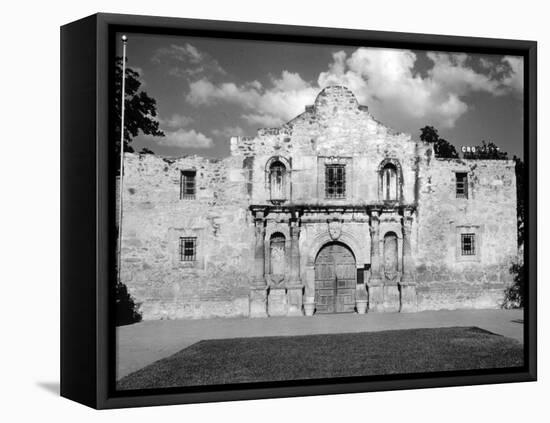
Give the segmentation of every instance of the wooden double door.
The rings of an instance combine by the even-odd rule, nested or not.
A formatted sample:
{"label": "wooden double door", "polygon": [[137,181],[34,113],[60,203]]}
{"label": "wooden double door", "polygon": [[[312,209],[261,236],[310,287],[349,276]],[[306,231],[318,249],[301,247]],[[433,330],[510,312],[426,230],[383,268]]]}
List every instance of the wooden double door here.
{"label": "wooden double door", "polygon": [[355,311],[355,303],[356,279],[357,275],[355,258],[349,248],[340,243],[334,242],[326,245],[322,248],[317,257],[315,263],[315,293],[316,313],[342,313]]}

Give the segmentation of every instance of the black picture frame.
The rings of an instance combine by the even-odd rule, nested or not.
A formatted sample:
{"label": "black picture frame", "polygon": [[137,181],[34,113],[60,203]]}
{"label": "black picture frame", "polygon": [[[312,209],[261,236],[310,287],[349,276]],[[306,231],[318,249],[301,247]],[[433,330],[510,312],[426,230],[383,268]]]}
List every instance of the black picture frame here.
{"label": "black picture frame", "polygon": [[[61,395],[97,409],[312,395],[533,381],[537,378],[536,319],[537,278],[536,257],[537,233],[536,164],[537,132],[537,42],[512,40],[295,26],[111,14],[99,13],[61,27]],[[468,372],[453,372],[407,375],[264,383],[140,391],[115,391],[113,381],[114,325],[110,324],[112,309],[110,290],[114,265],[114,187],[109,176],[113,158],[108,147],[109,122],[107,109],[111,98],[109,61],[114,55],[114,33],[123,31],[157,34],[187,35],[259,40],[455,51],[494,54],[511,54],[523,57],[525,66],[524,79],[525,95],[524,110],[524,158],[527,171],[527,188],[525,246],[525,269],[526,273],[524,330],[525,364],[523,368]]]}

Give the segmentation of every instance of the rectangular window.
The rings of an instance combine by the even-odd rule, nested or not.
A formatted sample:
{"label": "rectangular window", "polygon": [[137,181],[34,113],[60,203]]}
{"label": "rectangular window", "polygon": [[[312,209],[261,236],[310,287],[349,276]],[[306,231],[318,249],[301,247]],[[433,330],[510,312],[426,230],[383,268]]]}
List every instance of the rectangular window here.
{"label": "rectangular window", "polygon": [[180,199],[195,199],[196,187],[196,171],[192,170],[181,171],[180,182]]}
{"label": "rectangular window", "polygon": [[325,170],[325,194],[326,198],[345,198],[346,192],[345,169],[345,165],[339,164],[333,165],[326,165]]}
{"label": "rectangular window", "polygon": [[468,198],[468,177],[467,173],[460,172],[456,172],[456,198]]}
{"label": "rectangular window", "polygon": [[196,261],[196,243],[197,237],[180,237],[180,261]]}
{"label": "rectangular window", "polygon": [[461,234],[461,247],[462,255],[465,256],[472,256],[476,255],[475,234],[473,233],[463,233],[465,234]]}

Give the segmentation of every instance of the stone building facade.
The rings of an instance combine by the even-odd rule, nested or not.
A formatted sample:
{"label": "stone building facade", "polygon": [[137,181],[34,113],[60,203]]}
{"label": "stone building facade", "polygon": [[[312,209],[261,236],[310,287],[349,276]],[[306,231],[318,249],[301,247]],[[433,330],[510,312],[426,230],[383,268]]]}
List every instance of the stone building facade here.
{"label": "stone building facade", "polygon": [[255,137],[232,137],[230,156],[219,161],[193,156],[172,159],[149,155],[127,154],[123,195],[122,257],[121,278],[141,307],[144,319],[201,318],[231,316],[257,317],[347,312],[412,312],[417,310],[498,307],[511,277],[508,269],[517,256],[516,184],[513,160],[435,159],[433,145],[393,131],[375,120],[346,87],[330,86],[321,91],[312,105],[296,118],[278,128],[260,129]]}

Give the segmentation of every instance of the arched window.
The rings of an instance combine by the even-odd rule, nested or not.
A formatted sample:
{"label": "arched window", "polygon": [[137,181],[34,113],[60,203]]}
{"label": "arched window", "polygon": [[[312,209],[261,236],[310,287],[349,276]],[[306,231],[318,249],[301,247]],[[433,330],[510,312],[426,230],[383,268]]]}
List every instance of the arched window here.
{"label": "arched window", "polygon": [[270,241],[270,275],[277,275],[281,276],[285,274],[286,263],[285,252],[285,237],[282,233],[278,232],[272,235]]}
{"label": "arched window", "polygon": [[395,165],[391,163],[387,163],[382,169],[380,177],[381,177],[381,192],[383,201],[398,201],[398,174],[397,169]]}
{"label": "arched window", "polygon": [[287,173],[285,165],[281,161],[277,160],[272,162],[269,168],[269,177],[270,201],[281,202],[286,200],[286,185]]}

